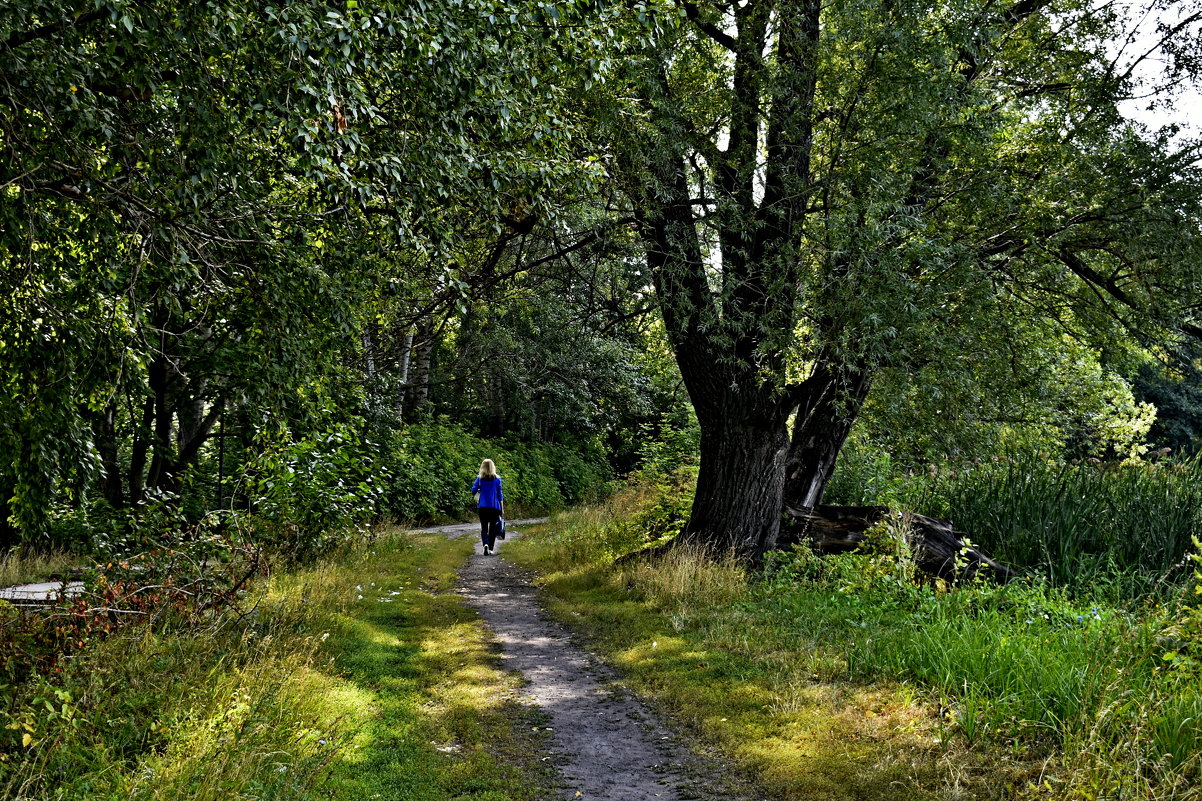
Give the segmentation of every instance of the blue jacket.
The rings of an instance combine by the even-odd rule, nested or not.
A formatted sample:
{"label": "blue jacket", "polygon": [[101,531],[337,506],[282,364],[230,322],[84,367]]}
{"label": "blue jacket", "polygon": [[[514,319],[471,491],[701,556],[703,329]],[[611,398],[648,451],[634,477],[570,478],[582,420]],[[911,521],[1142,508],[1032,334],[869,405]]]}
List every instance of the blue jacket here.
{"label": "blue jacket", "polygon": [[478,507],[483,508],[501,509],[503,505],[502,481],[499,475],[496,479],[481,480],[478,476],[472,486],[471,493],[480,492]]}

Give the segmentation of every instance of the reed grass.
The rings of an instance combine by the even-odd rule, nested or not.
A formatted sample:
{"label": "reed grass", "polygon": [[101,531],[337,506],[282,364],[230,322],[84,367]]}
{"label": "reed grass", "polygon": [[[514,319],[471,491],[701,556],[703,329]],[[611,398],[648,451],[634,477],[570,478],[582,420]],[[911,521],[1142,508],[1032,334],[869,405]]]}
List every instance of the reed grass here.
{"label": "reed grass", "polygon": [[1202,461],[1196,458],[1177,461],[1103,464],[1071,463],[1032,456],[952,467],[931,465],[918,469],[902,469],[887,456],[857,442],[843,454],[826,497],[828,503],[882,504],[951,519],[956,527],[1003,561],[1080,592],[1119,601],[1163,591],[1173,592],[1173,585],[1189,575],[1184,562],[1194,536],[1202,534]]}
{"label": "reed grass", "polygon": [[16,548],[0,554],[0,588],[27,583],[39,583],[68,576],[72,569],[82,567],[86,562],[79,555],[57,550],[41,552],[20,548]]}

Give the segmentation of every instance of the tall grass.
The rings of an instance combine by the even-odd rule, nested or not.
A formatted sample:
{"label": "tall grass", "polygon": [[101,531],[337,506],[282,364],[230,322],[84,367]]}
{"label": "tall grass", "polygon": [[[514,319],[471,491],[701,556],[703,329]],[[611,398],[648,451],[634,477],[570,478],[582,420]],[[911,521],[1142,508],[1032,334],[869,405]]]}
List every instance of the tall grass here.
{"label": "tall grass", "polygon": [[[59,672],[0,687],[0,798],[24,801],[176,801],[274,800],[480,797],[524,800],[547,796],[532,727],[512,700],[519,682],[502,672],[483,626],[450,590],[459,564],[470,554],[471,541],[395,532],[368,542],[351,545],[314,566],[277,573],[255,585],[239,608],[230,607],[195,626],[174,625],[168,620],[87,643]],[[454,744],[454,752],[439,751],[443,743]]]}
{"label": "tall grass", "polygon": [[[696,474],[696,467],[680,467],[668,473],[648,470],[636,477],[621,490],[592,505],[581,506],[552,517],[552,523],[541,535],[539,549],[544,566],[557,570],[565,570],[580,565],[607,564],[619,557],[671,539],[681,531],[689,513]],[[520,540],[509,547],[524,548]]]}
{"label": "tall grass", "polygon": [[1035,457],[993,461],[956,468],[928,466],[920,470],[902,470],[886,456],[859,442],[843,455],[827,496],[827,502],[884,504],[951,519],[956,528],[1006,562],[1042,576],[1056,584],[1119,598],[1138,597],[1185,576],[1183,561],[1194,535],[1202,534],[1202,463],[1197,458],[1171,463],[1075,464]]}
{"label": "tall grass", "polygon": [[35,551],[17,548],[0,554],[0,588],[25,583],[39,582],[68,575],[71,570],[80,566],[86,562],[80,556],[57,550],[40,553]]}
{"label": "tall grass", "polygon": [[20,737],[0,748],[0,797],[20,799],[224,799],[233,797],[306,798],[331,757],[334,721],[324,710],[322,697],[337,683],[319,671],[318,652],[324,630],[345,602],[347,576],[327,567],[291,577],[280,576],[261,589],[242,615],[231,613],[214,617],[208,625],[145,627],[92,642],[52,676],[38,676],[0,692],[7,727],[17,726]]}
{"label": "tall grass", "polygon": [[[1056,780],[1066,786],[1106,788],[1103,798],[1199,798],[1196,781],[1202,774],[1202,673],[1199,664],[1175,649],[1197,649],[1197,635],[1183,633],[1179,622],[1190,613],[1177,605],[1148,604],[1118,607],[1080,602],[1042,580],[1022,581],[1003,586],[981,583],[949,591],[897,579],[890,556],[852,554],[824,559],[800,553],[780,557],[757,590],[758,605],[781,627],[798,633],[799,642],[838,644],[845,650],[848,676],[864,681],[891,678],[917,682],[941,706],[949,732],[971,745],[1018,746],[1027,751],[1056,754],[1065,764]],[[1119,768],[1134,764],[1141,765],[1139,782]]]}

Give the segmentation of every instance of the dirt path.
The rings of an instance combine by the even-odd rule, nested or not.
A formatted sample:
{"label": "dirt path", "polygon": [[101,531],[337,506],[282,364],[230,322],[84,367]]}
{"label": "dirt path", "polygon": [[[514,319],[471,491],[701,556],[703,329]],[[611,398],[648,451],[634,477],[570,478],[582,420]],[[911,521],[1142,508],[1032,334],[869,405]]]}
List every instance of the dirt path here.
{"label": "dirt path", "polygon": [[[500,556],[483,556],[479,544],[461,572],[459,591],[495,634],[505,668],[520,672],[528,682],[523,699],[545,712],[552,732],[553,751],[550,755],[559,767],[564,781],[563,798],[608,801],[688,801],[696,799],[747,799],[746,793],[736,788],[728,772],[717,761],[695,755],[653,712],[615,685],[615,674],[597,658],[578,647],[567,630],[543,617],[530,575]],[[478,524],[436,528],[449,537],[478,536]],[[510,539],[520,536],[520,531],[510,528]],[[511,521],[513,527],[530,521]]]}

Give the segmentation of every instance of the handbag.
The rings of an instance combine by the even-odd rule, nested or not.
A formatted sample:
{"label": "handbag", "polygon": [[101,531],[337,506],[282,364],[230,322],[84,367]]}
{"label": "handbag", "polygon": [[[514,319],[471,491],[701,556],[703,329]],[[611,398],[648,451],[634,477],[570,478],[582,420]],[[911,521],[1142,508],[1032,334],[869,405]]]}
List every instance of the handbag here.
{"label": "handbag", "polygon": [[497,535],[499,539],[504,540],[506,536],[506,525],[504,517],[498,517],[498,533]]}

